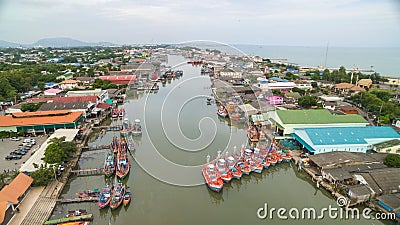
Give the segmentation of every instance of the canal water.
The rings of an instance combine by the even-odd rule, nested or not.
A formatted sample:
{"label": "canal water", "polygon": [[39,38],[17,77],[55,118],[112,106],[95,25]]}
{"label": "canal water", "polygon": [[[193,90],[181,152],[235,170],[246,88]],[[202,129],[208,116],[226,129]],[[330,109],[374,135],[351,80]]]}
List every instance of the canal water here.
{"label": "canal water", "polygon": [[[128,207],[121,207],[113,212],[109,209],[99,210],[96,203],[86,203],[63,205],[57,205],[52,218],[64,217],[68,210],[85,209],[94,215],[93,225],[106,225],[110,221],[112,225],[133,224],[149,225],[162,224],[192,224],[311,224],[383,224],[378,221],[329,219],[327,214],[323,220],[280,220],[275,213],[273,219],[260,220],[257,216],[257,210],[267,202],[269,208],[273,207],[277,208],[284,207],[288,209],[295,207],[300,210],[305,207],[315,207],[317,211],[330,205],[337,208],[336,201],[325,192],[315,187],[302,173],[298,174],[291,164],[284,163],[265,170],[260,174],[244,175],[241,180],[234,180],[229,184],[225,184],[222,193],[214,193],[207,188],[201,175],[201,166],[205,161],[208,154],[213,158],[217,156],[218,151],[230,151],[246,143],[246,131],[243,125],[232,126],[229,122],[218,118],[216,112],[216,105],[206,105],[206,98],[212,94],[210,77],[200,75],[200,68],[185,64],[179,65],[185,58],[172,55],[169,59],[169,63],[184,71],[183,77],[170,81],[156,93],[128,93],[128,101],[123,105],[130,120],[138,119],[142,120],[143,132],[142,138],[135,138],[136,148],[130,174],[124,181],[132,192],[133,200]],[[107,181],[104,176],[88,176],[84,177],[75,177],[70,180],[63,192],[62,198],[74,198],[77,192],[87,189],[101,188]],[[105,151],[84,152],[79,164],[80,168],[95,168],[103,166]],[[108,132],[91,141],[89,145],[108,144],[116,133]],[[114,124],[122,121],[113,121]]]}

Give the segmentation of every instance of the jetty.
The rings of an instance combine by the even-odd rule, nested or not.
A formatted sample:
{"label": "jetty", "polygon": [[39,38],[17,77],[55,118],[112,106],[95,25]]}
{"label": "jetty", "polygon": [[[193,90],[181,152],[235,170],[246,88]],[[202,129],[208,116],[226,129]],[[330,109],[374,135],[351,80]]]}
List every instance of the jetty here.
{"label": "jetty", "polygon": [[99,129],[109,131],[118,131],[123,130],[123,126],[122,124],[120,125],[105,126],[101,126],[93,127],[93,129]]}
{"label": "jetty", "polygon": [[93,175],[103,175],[104,173],[104,168],[87,168],[89,169],[73,170],[70,172],[79,176],[84,176],[84,175],[88,176]]}
{"label": "jetty", "polygon": [[61,223],[71,222],[78,221],[92,221],[93,219],[93,214],[89,214],[85,215],[77,216],[63,218],[51,220],[49,220],[43,223],[45,225],[55,225]]}
{"label": "jetty", "polygon": [[97,202],[99,201],[99,197],[86,197],[84,198],[77,198],[61,199],[57,199],[57,202],[61,204],[77,203],[88,202]]}
{"label": "jetty", "polygon": [[86,146],[82,147],[82,151],[84,152],[89,151],[94,151],[106,149],[110,149],[111,145],[110,144],[106,144],[104,145],[100,145]]}

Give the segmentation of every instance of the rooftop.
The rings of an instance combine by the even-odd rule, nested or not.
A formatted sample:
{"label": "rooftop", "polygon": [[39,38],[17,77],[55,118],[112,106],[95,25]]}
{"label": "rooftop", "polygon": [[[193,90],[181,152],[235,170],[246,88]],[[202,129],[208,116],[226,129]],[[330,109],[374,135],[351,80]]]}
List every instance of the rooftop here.
{"label": "rooftop", "polygon": [[367,122],[362,116],[358,115],[334,115],[329,112],[329,110],[321,109],[314,110],[277,110],[276,112],[281,120],[285,124],[319,124],[342,123],[363,123],[367,124]]}
{"label": "rooftop", "polygon": [[[383,157],[382,160],[372,156],[377,154],[370,154],[351,152],[343,152],[337,151],[339,152],[328,152],[323,154],[311,155],[309,157],[318,167],[327,168],[332,168],[337,167],[342,165],[371,164],[382,164],[383,162]],[[386,156],[387,154],[380,153],[376,153],[383,156]]]}
{"label": "rooftop", "polygon": [[29,188],[33,181],[33,179],[23,173],[19,173],[10,184],[5,186],[0,192],[0,202],[5,201],[15,204],[19,203],[18,198],[23,195],[28,188]]}
{"label": "rooftop", "polygon": [[30,98],[25,101],[28,102],[45,102],[43,101],[50,102],[48,101],[57,102],[83,102],[87,101],[96,102],[97,100],[97,96],[71,96],[67,97],[63,97],[45,98]]}
{"label": "rooftop", "polygon": [[383,126],[379,127],[373,126],[365,126],[361,127],[340,127],[318,128],[314,128],[294,129],[297,130],[304,130],[308,137],[314,145],[332,145],[355,144],[368,144],[372,138],[374,143],[376,139],[385,139],[382,141],[387,141],[386,139],[400,139],[400,135],[390,126]]}
{"label": "rooftop", "polygon": [[87,109],[90,102],[49,102],[42,104],[39,109],[39,110],[43,111],[54,110],[63,110],[82,109]]}
{"label": "rooftop", "polygon": [[394,209],[396,209],[400,207],[400,193],[396,193],[398,194],[390,194],[384,195],[377,197],[378,200],[382,202],[386,205]]}
{"label": "rooftop", "polygon": [[21,126],[36,125],[59,124],[72,123],[79,119],[83,112],[73,112],[66,110],[58,110],[56,111],[50,111],[32,112],[14,113],[11,115],[4,116],[0,116],[0,126],[2,127]]}

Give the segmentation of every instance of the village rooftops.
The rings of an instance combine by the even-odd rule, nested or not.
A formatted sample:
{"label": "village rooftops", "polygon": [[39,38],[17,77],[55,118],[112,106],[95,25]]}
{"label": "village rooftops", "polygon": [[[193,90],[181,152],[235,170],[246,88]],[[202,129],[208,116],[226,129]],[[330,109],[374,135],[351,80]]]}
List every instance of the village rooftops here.
{"label": "village rooftops", "polygon": [[25,101],[29,103],[42,102],[84,102],[89,101],[94,103],[97,102],[97,96],[71,96],[69,97],[63,97],[45,98],[30,98]]}
{"label": "village rooftops", "polygon": [[[377,154],[370,154],[351,152],[329,152],[327,153],[314,155],[310,155],[309,157],[318,167],[323,168],[332,168],[337,167],[342,165],[346,165],[369,164],[374,164],[374,163],[378,164],[382,164],[383,162],[383,158],[381,157],[379,158],[372,156]],[[378,153],[383,157],[387,155],[388,154]]]}

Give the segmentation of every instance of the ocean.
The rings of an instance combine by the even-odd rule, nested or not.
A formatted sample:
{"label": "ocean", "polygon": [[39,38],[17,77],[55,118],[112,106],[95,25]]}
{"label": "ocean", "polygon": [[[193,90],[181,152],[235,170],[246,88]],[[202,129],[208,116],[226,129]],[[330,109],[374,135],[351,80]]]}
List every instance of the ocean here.
{"label": "ocean", "polygon": [[326,66],[329,68],[338,68],[341,66],[348,68],[371,69],[371,68],[383,76],[394,77],[400,77],[400,48],[376,47],[328,47],[328,52],[326,58],[327,47],[312,47],[290,46],[276,46],[254,45],[233,45],[237,48],[247,54],[270,58],[285,58],[289,62],[297,64],[301,66],[308,66],[313,67],[325,65],[325,57],[326,59]]}

